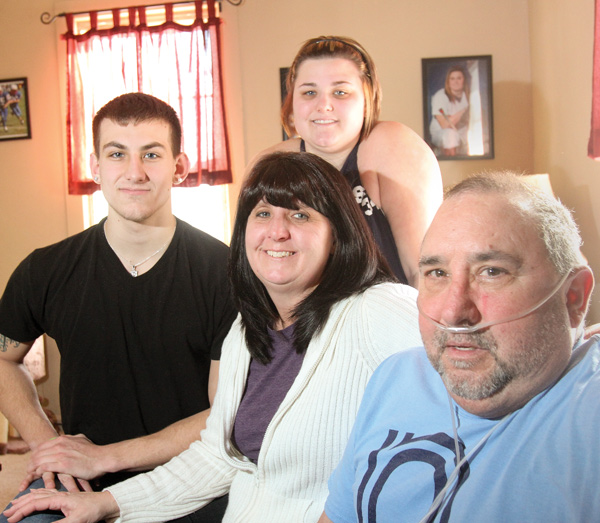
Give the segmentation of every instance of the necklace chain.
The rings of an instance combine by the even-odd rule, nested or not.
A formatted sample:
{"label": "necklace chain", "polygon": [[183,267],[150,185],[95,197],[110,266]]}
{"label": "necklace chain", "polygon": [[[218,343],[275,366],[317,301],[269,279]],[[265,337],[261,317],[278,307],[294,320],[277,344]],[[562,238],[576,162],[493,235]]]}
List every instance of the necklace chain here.
{"label": "necklace chain", "polygon": [[[137,277],[139,273],[138,274],[137,268],[148,261],[162,251],[172,240],[173,236],[166,242],[158,249],[153,253],[141,261],[134,264],[131,260],[128,260],[128,264],[132,267],[128,271],[132,277]],[[104,232],[106,240],[109,246],[118,257],[123,260],[124,259],[110,243],[106,234],[105,225],[104,227]],[[174,236],[175,231],[174,229],[173,234]]]}

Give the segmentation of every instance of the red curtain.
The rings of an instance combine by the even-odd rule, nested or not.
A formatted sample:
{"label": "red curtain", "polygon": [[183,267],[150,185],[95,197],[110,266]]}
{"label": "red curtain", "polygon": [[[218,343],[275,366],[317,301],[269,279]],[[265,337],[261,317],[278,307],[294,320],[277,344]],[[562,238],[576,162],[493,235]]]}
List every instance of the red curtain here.
{"label": "red curtain", "polygon": [[[91,194],[100,187],[92,181],[88,159],[93,149],[91,131],[93,115],[106,103],[116,96],[128,92],[144,92],[160,98],[175,108],[182,123],[182,147],[191,159],[192,169],[182,186],[196,186],[202,183],[213,185],[232,182],[232,178],[222,86],[220,59],[220,19],[216,15],[214,1],[195,1],[196,17],[192,25],[180,25],[173,20],[173,4],[165,4],[165,22],[158,26],[147,26],[146,7],[129,8],[129,26],[120,26],[120,9],[112,9],[113,25],[112,29],[98,29],[98,11],[89,13],[91,29],[82,35],[74,35],[74,14],[66,14],[68,30],[63,36],[67,44],[67,142],[69,194]],[[209,16],[202,20],[202,5]]]}
{"label": "red curtain", "polygon": [[595,18],[594,41],[593,66],[592,104],[591,130],[588,145],[588,156],[593,159],[600,160],[600,0],[595,0]]}

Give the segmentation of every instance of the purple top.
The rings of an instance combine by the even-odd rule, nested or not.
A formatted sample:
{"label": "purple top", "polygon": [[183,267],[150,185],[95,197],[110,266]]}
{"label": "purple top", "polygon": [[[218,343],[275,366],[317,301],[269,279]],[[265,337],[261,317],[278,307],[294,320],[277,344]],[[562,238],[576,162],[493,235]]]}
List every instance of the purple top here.
{"label": "purple top", "polygon": [[280,331],[269,330],[272,342],[271,353],[273,358],[270,363],[265,365],[253,359],[250,364],[245,391],[236,416],[232,436],[232,440],[239,450],[252,461],[256,463],[267,428],[298,374],[304,358],[304,354],[298,354],[293,347],[294,324]]}

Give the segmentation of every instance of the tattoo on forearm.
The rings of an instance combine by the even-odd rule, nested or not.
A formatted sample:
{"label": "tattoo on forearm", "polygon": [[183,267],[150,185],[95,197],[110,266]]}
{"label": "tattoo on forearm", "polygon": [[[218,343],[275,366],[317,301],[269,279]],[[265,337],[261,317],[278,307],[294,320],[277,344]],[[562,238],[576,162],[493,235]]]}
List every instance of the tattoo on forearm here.
{"label": "tattoo on forearm", "polygon": [[5,336],[1,334],[0,335],[0,352],[8,352],[6,351],[10,348],[9,347],[17,348],[19,347],[21,343],[17,341]]}

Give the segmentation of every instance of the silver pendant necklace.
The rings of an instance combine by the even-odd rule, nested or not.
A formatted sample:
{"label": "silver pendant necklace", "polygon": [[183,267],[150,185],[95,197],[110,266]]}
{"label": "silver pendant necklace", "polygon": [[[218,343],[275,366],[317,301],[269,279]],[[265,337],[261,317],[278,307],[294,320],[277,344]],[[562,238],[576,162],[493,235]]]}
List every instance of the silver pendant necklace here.
{"label": "silver pendant necklace", "polygon": [[[148,261],[162,251],[171,241],[175,232],[174,228],[173,234],[169,240],[153,253],[141,261],[134,264],[131,260],[127,260],[127,264],[131,266],[131,269],[127,269],[132,277],[137,277],[139,273],[138,272],[137,268]],[[109,246],[118,257],[122,260],[124,259],[115,249],[110,243],[106,234],[105,225],[104,228],[104,232],[106,240]]]}
{"label": "silver pendant necklace", "polygon": [[137,267],[138,267],[146,262],[156,255],[164,249],[168,243],[169,242],[167,242],[156,251],[152,254],[143,260],[135,264],[134,265],[131,261],[127,262],[131,265],[131,269],[129,271],[132,277],[137,277],[138,275]]}

